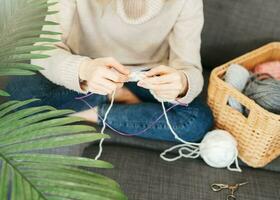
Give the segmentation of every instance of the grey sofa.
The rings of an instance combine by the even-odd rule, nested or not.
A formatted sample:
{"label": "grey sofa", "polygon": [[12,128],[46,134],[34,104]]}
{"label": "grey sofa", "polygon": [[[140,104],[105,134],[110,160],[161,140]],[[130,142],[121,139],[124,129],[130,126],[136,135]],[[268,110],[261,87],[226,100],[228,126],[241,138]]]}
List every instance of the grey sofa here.
{"label": "grey sofa", "polygon": [[[130,200],[224,200],[227,192],[215,193],[211,191],[209,185],[216,182],[229,183],[248,181],[248,185],[241,188],[237,194],[239,200],[280,200],[280,159],[278,159],[264,169],[252,169],[242,163],[243,173],[230,172],[222,169],[214,169],[209,167],[200,159],[195,160],[183,159],[172,163],[168,163],[161,160],[159,156],[160,152],[173,144],[155,141],[150,141],[138,138],[128,138],[120,136],[114,133],[110,133],[112,139],[106,141],[102,158],[114,164],[116,169],[100,172],[115,179],[119,182]],[[211,69],[229,60],[272,41],[280,41],[280,1],[278,0],[204,0],[205,16],[205,25],[202,37],[203,41],[202,46],[202,59],[205,71],[205,75],[206,81],[209,76]],[[84,155],[91,157],[97,152],[97,145],[92,145],[85,149]],[[207,83],[204,92],[204,97],[206,98]]]}
{"label": "grey sofa", "polygon": [[[165,149],[175,144],[164,142],[147,140],[135,137],[131,138],[120,136],[113,132],[107,131],[111,136],[111,139],[107,140],[104,145],[104,151],[101,158],[114,164],[115,168],[111,170],[97,170],[102,173],[118,181],[130,200],[224,200],[228,191],[217,193],[212,192],[209,185],[213,183],[233,183],[247,181],[250,183],[242,188],[237,192],[237,200],[280,200],[280,159],[276,160],[264,169],[253,169],[242,164],[243,173],[230,172],[225,169],[216,169],[209,167],[200,159],[193,160],[185,159],[170,163],[164,161],[160,159],[159,154]],[[211,69],[229,60],[272,41],[276,41],[280,40],[280,18],[278,15],[280,12],[280,0],[204,0],[205,10],[205,25],[202,37],[203,41],[202,46],[202,59],[205,71],[204,72],[206,82],[203,94],[205,101],[207,94],[207,82]],[[84,150],[84,156],[93,158],[97,151],[97,144],[91,144]],[[84,148],[79,146],[76,150],[76,154],[79,154]],[[3,79],[1,84],[3,87]]]}

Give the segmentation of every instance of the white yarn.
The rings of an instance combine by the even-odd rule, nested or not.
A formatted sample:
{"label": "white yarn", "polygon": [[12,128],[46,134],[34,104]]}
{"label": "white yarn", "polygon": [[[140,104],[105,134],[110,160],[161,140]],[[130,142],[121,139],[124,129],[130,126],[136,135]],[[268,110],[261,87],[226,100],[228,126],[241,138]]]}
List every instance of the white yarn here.
{"label": "white yarn", "polygon": [[233,169],[229,167],[237,160],[238,152],[237,147],[237,143],[233,136],[227,132],[222,130],[215,130],[213,131],[208,133],[203,140],[200,145],[200,155],[205,162],[210,166],[217,168],[223,168],[227,167],[229,170],[232,169],[232,171],[240,171],[240,167],[238,165],[238,161],[236,162],[237,164],[237,169]]}
{"label": "white yarn", "polygon": [[126,82],[137,82],[145,78],[146,77],[145,75],[145,71],[151,68],[147,67],[136,67],[130,66],[126,68],[130,69],[128,70],[131,72],[129,76],[129,80]]}
{"label": "white yarn", "polygon": [[[113,106],[116,92],[116,91],[115,89],[112,95],[112,98],[109,108],[108,108],[102,121],[103,126],[101,131],[101,135],[102,133],[103,135],[106,128],[106,121],[111,110]],[[95,156],[95,160],[97,160],[101,157],[103,150],[103,146],[104,138],[100,140],[99,147],[99,151],[96,157]]]}
{"label": "white yarn", "polygon": [[[249,71],[247,69],[242,66],[238,64],[231,64],[228,69],[224,77],[225,81],[234,87],[239,91],[243,91],[249,79],[250,75]],[[243,112],[243,107],[237,100],[230,96],[228,102],[230,106],[241,112]]]}
{"label": "white yarn", "polygon": [[[146,67],[137,67],[137,68],[132,66],[128,67],[132,72],[129,78],[129,81],[127,82],[136,82],[144,78],[143,71],[144,71],[150,68]],[[116,91],[116,89],[113,93],[111,99],[112,97],[111,102],[109,108],[108,108],[102,121],[103,126],[101,130],[101,134],[104,134],[104,132],[106,128],[106,121],[111,110],[114,104],[115,97]],[[104,139],[101,139],[99,143],[99,151],[96,157],[95,156],[95,160],[97,160],[101,157],[103,150],[103,145]],[[116,69],[111,69],[114,70]]]}

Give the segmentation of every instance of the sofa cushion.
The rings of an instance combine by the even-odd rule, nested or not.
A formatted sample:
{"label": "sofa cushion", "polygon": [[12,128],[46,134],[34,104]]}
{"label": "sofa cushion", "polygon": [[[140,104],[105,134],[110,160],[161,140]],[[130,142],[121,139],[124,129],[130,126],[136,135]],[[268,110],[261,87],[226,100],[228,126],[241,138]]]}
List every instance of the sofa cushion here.
{"label": "sofa cushion", "polygon": [[[244,168],[244,173],[231,172],[221,169],[213,169],[202,163],[201,159],[192,161],[185,159],[180,160],[171,163],[163,161],[158,157],[158,152],[143,149],[112,145],[106,145],[101,158],[115,165],[114,170],[94,170],[102,173],[118,181],[130,200],[181,200],[185,199],[192,200],[206,200],[211,199],[220,200],[224,200],[228,191],[224,191],[219,193],[212,192],[210,188],[210,184],[217,183],[236,183],[248,181],[248,185],[244,186],[236,193],[237,199],[256,200],[274,200],[279,199],[280,193],[279,187],[280,183],[280,174],[261,170],[253,170],[249,168]],[[85,156],[92,157],[98,149],[88,148],[85,152]]]}
{"label": "sofa cushion", "polygon": [[[162,141],[152,140],[142,138],[138,137],[127,137],[119,135],[116,133],[107,129],[105,130],[106,134],[110,135],[110,139],[105,140],[105,145],[114,145],[123,146],[146,149],[155,152],[157,152],[158,158],[160,154],[160,153],[169,148],[175,145],[175,143]],[[264,169],[271,171],[280,172],[280,158],[276,159],[272,162],[263,168]],[[248,167],[245,163],[240,160],[240,164],[241,168],[246,167]],[[96,144],[97,143],[91,145],[90,144],[88,148],[95,148]],[[188,160],[192,163],[192,159],[181,159],[184,160]],[[97,133],[100,129],[100,127],[96,127],[97,131]],[[174,156],[176,153],[178,152],[174,152]],[[206,165],[205,162],[204,165]]]}
{"label": "sofa cushion", "polygon": [[212,68],[224,63],[227,61],[272,41],[280,41],[280,27],[279,29],[280,19],[279,15],[280,9],[280,5],[279,0],[223,0],[225,1],[217,0],[204,0],[205,20],[205,24],[202,36],[202,59],[204,67]]}

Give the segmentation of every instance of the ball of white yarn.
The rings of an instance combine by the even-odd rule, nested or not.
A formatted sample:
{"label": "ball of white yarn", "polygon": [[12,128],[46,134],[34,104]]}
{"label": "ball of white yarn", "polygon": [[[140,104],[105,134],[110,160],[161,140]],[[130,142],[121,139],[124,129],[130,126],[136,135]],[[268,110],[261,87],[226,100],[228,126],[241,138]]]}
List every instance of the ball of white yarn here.
{"label": "ball of white yarn", "polygon": [[205,137],[201,143],[200,148],[200,154],[203,159],[209,166],[217,168],[224,168],[229,166],[234,162],[238,155],[237,144],[236,140],[235,139],[231,134],[226,131],[220,130],[215,130],[210,132],[205,136]]}

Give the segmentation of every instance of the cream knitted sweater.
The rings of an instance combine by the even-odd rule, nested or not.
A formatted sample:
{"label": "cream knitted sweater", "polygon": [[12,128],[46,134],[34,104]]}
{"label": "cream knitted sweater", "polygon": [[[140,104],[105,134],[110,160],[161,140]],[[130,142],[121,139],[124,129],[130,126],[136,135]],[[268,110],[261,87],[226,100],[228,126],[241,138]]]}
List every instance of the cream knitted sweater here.
{"label": "cream knitted sweater", "polygon": [[84,94],[86,92],[81,89],[79,82],[79,68],[82,62],[86,60],[102,57],[113,57],[124,65],[131,66],[145,66],[154,67],[163,64],[183,71],[187,76],[189,85],[189,89],[185,97],[181,99],[182,102],[189,103],[201,92],[203,85],[202,69],[200,56],[201,34],[204,20],[203,15],[203,5],[202,0],[140,0],[123,0],[112,0],[106,6],[100,5],[97,0],[60,0],[58,4],[51,9],[61,11],[56,15],[49,16],[47,20],[59,22],[61,26],[51,27],[44,27],[45,30],[57,31],[62,33],[61,42],[56,44],[58,48],[50,52],[50,57],[43,60],[33,60],[32,63],[43,67],[42,74],[54,83]]}

